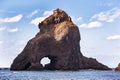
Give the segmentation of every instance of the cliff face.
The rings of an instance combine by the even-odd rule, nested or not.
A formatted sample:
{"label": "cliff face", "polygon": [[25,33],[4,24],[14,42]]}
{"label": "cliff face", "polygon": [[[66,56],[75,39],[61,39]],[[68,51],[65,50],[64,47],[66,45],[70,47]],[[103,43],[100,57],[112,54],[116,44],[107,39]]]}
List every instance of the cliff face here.
{"label": "cliff face", "polygon": [[[39,23],[40,32],[32,39],[30,40],[29,41],[23,51],[16,57],[11,66],[11,70],[45,70],[43,69],[50,70],[70,70],[87,69],[93,69],[106,70],[111,69],[106,66],[100,63],[96,60],[91,58],[84,57],[81,52],[80,49],[80,43],[79,45],[80,39],[80,34],[78,28],[71,20],[70,16],[66,15],[68,14],[62,10],[58,9],[56,9],[55,11],[54,9],[53,15],[50,16],[43,21],[44,22]],[[51,61],[51,63],[46,65],[44,68],[40,62],[42,58],[47,57],[48,57]]]}
{"label": "cliff face", "polygon": [[120,71],[120,64],[119,62],[118,67],[115,68],[115,71]]}

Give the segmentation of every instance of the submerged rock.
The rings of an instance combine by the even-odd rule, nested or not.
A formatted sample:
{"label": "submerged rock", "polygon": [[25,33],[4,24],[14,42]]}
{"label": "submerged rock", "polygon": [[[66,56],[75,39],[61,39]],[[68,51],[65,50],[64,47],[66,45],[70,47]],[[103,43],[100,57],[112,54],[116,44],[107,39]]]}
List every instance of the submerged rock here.
{"label": "submerged rock", "polygon": [[115,71],[120,71],[120,64],[119,62],[118,67],[115,68]]}
{"label": "submerged rock", "polygon": [[[17,56],[12,64],[10,69],[13,70],[45,70],[71,70],[88,69],[93,69],[106,70],[111,69],[106,66],[100,63],[95,59],[91,58],[86,58],[88,57],[83,56],[80,50],[80,35],[78,27],[73,23],[70,17],[67,13],[60,9],[55,9],[57,10],[54,10],[52,15],[48,17],[43,21],[40,23],[39,24],[40,31],[33,39],[29,40],[26,46],[22,52]],[[52,61],[48,64],[47,64],[44,66],[40,63],[41,59],[45,57],[47,57]]]}

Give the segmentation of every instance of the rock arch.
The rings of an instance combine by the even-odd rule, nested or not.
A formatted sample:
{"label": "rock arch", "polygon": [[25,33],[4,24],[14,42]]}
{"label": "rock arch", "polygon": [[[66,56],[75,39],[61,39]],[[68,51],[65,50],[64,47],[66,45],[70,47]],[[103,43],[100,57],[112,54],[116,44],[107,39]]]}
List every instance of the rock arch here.
{"label": "rock arch", "polygon": [[[95,59],[91,58],[86,58],[88,57],[83,56],[80,50],[80,44],[79,44],[81,37],[80,39],[80,35],[78,27],[73,23],[71,19],[67,14],[67,13],[60,9],[57,9],[53,12],[57,12],[56,13],[50,16],[40,23],[39,24],[40,31],[33,39],[29,40],[26,46],[22,52],[16,57],[12,64],[10,69],[13,70],[70,70],[87,69],[99,69],[106,70],[111,69],[106,66],[100,63]],[[51,59],[51,63],[46,65],[43,67],[41,63],[40,65],[40,61],[43,57],[47,57]],[[59,23],[55,23],[55,16],[59,16],[60,19]]]}

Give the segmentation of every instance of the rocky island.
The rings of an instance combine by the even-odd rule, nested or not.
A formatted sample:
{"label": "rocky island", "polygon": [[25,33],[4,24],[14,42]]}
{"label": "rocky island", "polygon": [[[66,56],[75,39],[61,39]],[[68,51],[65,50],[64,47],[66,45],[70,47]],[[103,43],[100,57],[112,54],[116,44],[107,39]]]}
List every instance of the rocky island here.
{"label": "rocky island", "polygon": [[[70,16],[64,11],[60,9],[55,9],[57,10],[54,10],[52,15],[48,17],[38,25],[38,26],[40,30],[37,34],[33,39],[29,40],[26,46],[23,50],[14,60],[12,64],[10,69],[13,70],[71,70],[88,69],[92,69],[105,70],[109,70],[110,68],[103,64],[98,62],[96,59],[90,58],[85,57],[81,52],[80,47],[80,39],[81,41],[80,33],[78,28],[72,21]],[[50,63],[44,66],[40,63],[41,59],[45,57],[48,57],[51,61]]]}
{"label": "rocky island", "polygon": [[120,71],[120,64],[119,62],[118,67],[115,68],[116,73],[118,71]]}

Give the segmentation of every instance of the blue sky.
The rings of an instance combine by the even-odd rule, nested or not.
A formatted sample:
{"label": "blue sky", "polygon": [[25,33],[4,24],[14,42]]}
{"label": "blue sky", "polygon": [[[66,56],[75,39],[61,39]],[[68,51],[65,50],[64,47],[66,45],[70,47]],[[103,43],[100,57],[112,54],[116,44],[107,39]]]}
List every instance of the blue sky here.
{"label": "blue sky", "polygon": [[29,40],[35,36],[39,30],[37,26],[37,24],[47,17],[47,16],[51,15],[53,10],[57,8],[63,9],[64,10],[71,16],[73,21],[79,28],[81,34],[81,38],[82,38],[80,43],[81,45],[81,50],[83,54],[84,55],[88,57],[92,57],[97,59],[98,61],[107,65],[110,67],[114,67],[117,66],[120,61],[120,0],[89,0],[91,1],[85,0],[77,0],[73,1],[67,0],[58,0],[60,1],[54,0],[27,0],[0,0],[0,6],[1,4],[0,11],[0,67],[10,67],[11,64],[15,57],[22,51],[26,44],[28,40]]}

